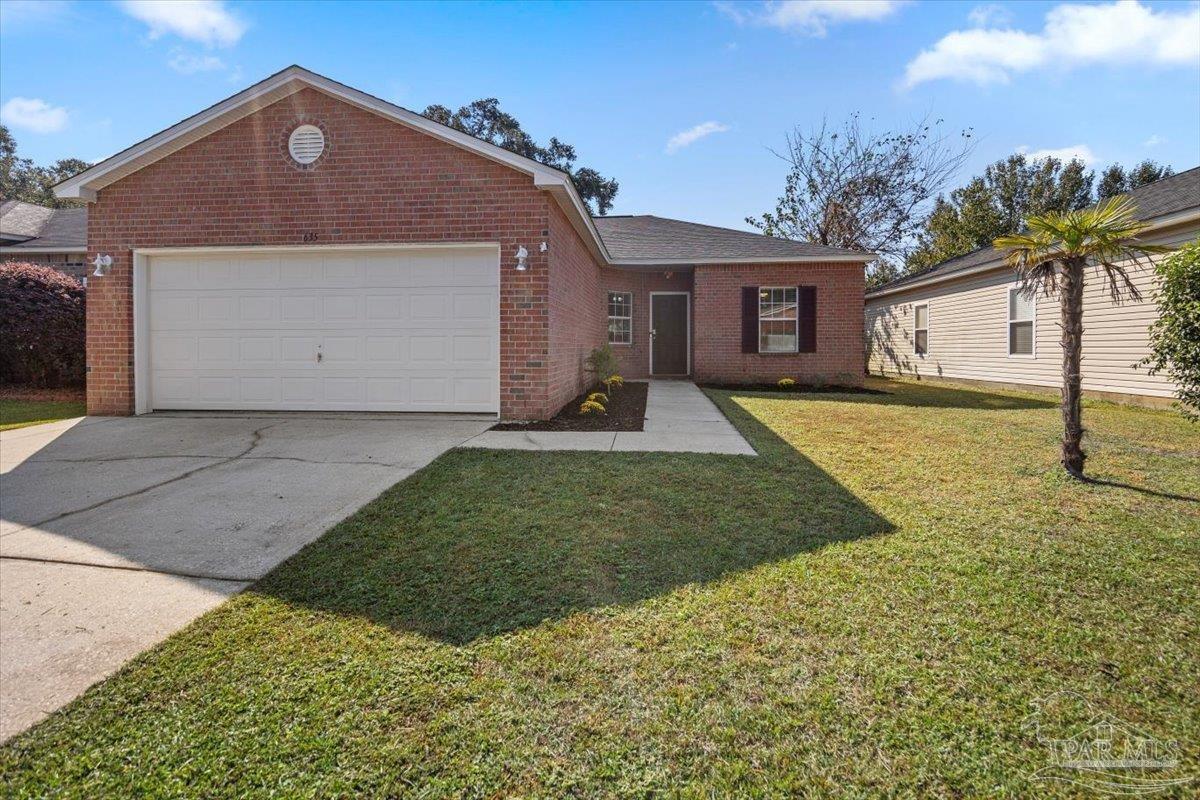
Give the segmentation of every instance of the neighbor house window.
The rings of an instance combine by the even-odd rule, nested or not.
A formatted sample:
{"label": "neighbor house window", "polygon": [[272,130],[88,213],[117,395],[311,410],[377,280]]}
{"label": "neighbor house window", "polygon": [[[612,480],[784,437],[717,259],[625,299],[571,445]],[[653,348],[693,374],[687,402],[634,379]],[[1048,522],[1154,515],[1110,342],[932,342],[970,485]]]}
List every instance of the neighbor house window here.
{"label": "neighbor house window", "polygon": [[1034,356],[1034,333],[1035,299],[1032,293],[1023,291],[1020,287],[1010,287],[1008,295],[1008,353],[1013,356]]}
{"label": "neighbor house window", "polygon": [[928,353],[929,317],[929,310],[928,303],[918,305],[914,305],[914,353],[918,355],[924,355]]}
{"label": "neighbor house window", "polygon": [[790,352],[798,352],[798,323],[797,302],[798,288],[794,287],[761,287],[759,291],[759,351],[763,353]]}
{"label": "neighbor house window", "polygon": [[632,292],[608,292],[608,340],[609,344],[627,345],[632,343]]}

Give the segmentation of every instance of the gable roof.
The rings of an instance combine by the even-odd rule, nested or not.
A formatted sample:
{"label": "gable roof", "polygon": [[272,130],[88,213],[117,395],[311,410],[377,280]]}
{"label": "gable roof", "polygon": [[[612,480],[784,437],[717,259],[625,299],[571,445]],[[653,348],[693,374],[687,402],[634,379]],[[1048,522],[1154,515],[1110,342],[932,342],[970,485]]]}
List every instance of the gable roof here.
{"label": "gable roof", "polygon": [[[1128,194],[1137,206],[1137,217],[1148,224],[1150,230],[1200,218],[1200,167],[1196,167],[1140,187]],[[866,293],[867,298],[878,297],[913,288],[937,283],[966,275],[1003,267],[1003,256],[1000,251],[990,245],[944,261],[921,272],[899,278]]]}
{"label": "gable roof", "polygon": [[[95,201],[99,190],[232,123],[305,88],[311,88],[531,176],[535,186],[551,194],[599,263],[615,266],[643,266],[665,264],[815,260],[873,260],[872,254],[842,251],[819,253],[804,245],[749,233],[653,217],[593,218],[568,173],[520,155],[313,72],[295,64],[59,183],[55,188],[57,196]],[[598,226],[604,226],[610,233],[602,236]],[[605,222],[620,219],[644,222]],[[611,239],[618,252],[608,250]]]}
{"label": "gable roof", "polygon": [[21,251],[30,252],[84,252],[86,248],[86,230],[87,208],[54,209],[21,201],[11,200],[0,203],[0,250],[7,252]]}
{"label": "gable roof", "polygon": [[715,263],[835,261],[865,262],[875,258],[870,254],[851,250],[777,238],[749,232],[648,215],[594,217],[593,221],[613,259],[620,263],[629,264]]}

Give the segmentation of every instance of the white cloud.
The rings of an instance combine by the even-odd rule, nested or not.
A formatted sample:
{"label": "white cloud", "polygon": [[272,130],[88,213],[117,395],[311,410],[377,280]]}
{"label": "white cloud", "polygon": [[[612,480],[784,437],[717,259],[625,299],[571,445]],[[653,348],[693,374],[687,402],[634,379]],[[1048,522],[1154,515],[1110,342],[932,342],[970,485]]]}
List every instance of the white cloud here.
{"label": "white cloud", "polygon": [[1042,31],[1035,33],[984,28],[951,32],[908,63],[903,83],[907,89],[929,80],[948,79],[978,84],[1007,83],[1014,74],[1052,66],[1070,68],[1096,64],[1145,64],[1167,67],[1200,67],[1200,4],[1185,9],[1156,11],[1134,0],[1120,0],[1102,5],[1058,5],[1047,13]]}
{"label": "white cloud", "polygon": [[1011,12],[1006,7],[992,3],[974,7],[968,14],[968,20],[974,27],[1006,27],[1010,25],[1012,20]]}
{"label": "white cloud", "polygon": [[666,154],[673,154],[701,139],[716,133],[724,132],[730,130],[729,126],[713,121],[707,121],[691,128],[677,133],[668,140],[665,150]]}
{"label": "white cloud", "polygon": [[1143,142],[1143,146],[1150,148],[1158,146],[1167,143],[1167,138],[1154,134]]}
{"label": "white cloud", "polygon": [[728,2],[714,2],[716,8],[739,24],[763,25],[819,37],[826,35],[829,25],[845,22],[877,21],[891,15],[901,6],[905,4],[905,0],[769,0],[754,7],[747,7]]}
{"label": "white cloud", "polygon": [[1017,152],[1023,154],[1030,160],[1039,160],[1047,158],[1055,158],[1065,163],[1075,159],[1082,161],[1086,166],[1096,163],[1098,159],[1089,146],[1085,144],[1078,144],[1060,148],[1050,148],[1031,150],[1026,146],[1017,147]]}
{"label": "white cloud", "polygon": [[42,100],[35,98],[13,97],[0,107],[0,121],[15,128],[24,129],[38,133],[52,133],[64,129],[68,120],[68,112],[65,108],[53,106]]}
{"label": "white cloud", "polygon": [[219,58],[213,55],[197,55],[178,50],[176,50],[168,61],[168,65],[177,72],[187,75],[203,72],[225,69],[225,63]]}
{"label": "white cloud", "polygon": [[247,29],[245,21],[227,9],[221,0],[121,0],[119,6],[126,13],[148,25],[151,39],[170,34],[211,46],[231,46],[238,42]]}

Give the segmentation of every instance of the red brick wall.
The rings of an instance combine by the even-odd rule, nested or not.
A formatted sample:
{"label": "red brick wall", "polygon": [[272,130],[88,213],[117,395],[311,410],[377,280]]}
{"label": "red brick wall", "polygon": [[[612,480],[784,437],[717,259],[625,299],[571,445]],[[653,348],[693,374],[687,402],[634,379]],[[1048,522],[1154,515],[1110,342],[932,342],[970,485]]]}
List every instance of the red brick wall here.
{"label": "red brick wall", "polygon": [[[622,376],[626,378],[646,378],[649,373],[649,324],[650,292],[667,291],[693,291],[691,271],[671,270],[671,278],[666,278],[667,270],[637,271],[606,268],[601,270],[600,309],[605,324],[602,341],[607,339],[607,291],[629,291],[633,293],[632,324],[632,343],[628,345],[613,345],[613,350],[618,360]],[[693,308],[693,341],[695,337],[695,313]]]}
{"label": "red brick wall", "polygon": [[555,204],[551,204],[549,250],[551,268],[549,304],[550,346],[548,389],[548,402],[555,411],[583,390],[589,377],[584,368],[584,361],[592,349],[602,343],[606,336],[606,308],[600,283],[600,268],[564,214]]}
{"label": "red brick wall", "polygon": [[[693,347],[694,377],[700,382],[773,382],[785,376],[801,381],[858,385],[863,381],[864,363],[863,315],[864,311],[864,270],[862,264],[829,263],[823,264],[706,265],[696,267],[694,275],[694,314],[699,323],[696,328]],[[817,348],[815,353],[779,354],[746,354],[741,351],[741,296],[742,286],[780,286],[809,285],[817,287]]]}
{"label": "red brick wall", "polygon": [[[130,414],[133,409],[131,261],[134,247],[323,244],[389,242],[499,241],[501,245],[501,411],[506,418],[538,418],[557,410],[549,385],[549,260],[536,245],[550,236],[551,199],[528,176],[308,88],[240,120],[103,189],[89,214],[88,258],[101,251],[112,255],[115,263],[107,277],[90,280],[88,310],[88,409],[91,414]],[[301,122],[315,122],[327,132],[326,152],[312,168],[299,168],[287,155],[287,136]],[[530,251],[530,270],[520,273],[511,268],[519,243]],[[554,376],[559,392],[570,376],[566,369]]]}

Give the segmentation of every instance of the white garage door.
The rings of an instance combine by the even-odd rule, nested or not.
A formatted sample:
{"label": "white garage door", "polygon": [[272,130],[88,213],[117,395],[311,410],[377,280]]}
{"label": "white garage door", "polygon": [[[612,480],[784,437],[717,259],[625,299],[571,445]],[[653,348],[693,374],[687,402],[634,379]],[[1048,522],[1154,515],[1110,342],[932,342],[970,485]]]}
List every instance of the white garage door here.
{"label": "white garage door", "polygon": [[149,366],[147,407],[155,409],[321,410],[499,412],[499,340],[498,259],[496,247],[365,250],[301,250],[254,253],[148,255],[144,263],[148,347],[138,350]]}

